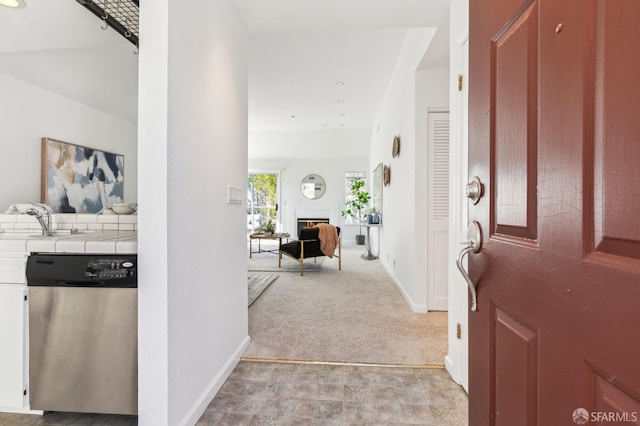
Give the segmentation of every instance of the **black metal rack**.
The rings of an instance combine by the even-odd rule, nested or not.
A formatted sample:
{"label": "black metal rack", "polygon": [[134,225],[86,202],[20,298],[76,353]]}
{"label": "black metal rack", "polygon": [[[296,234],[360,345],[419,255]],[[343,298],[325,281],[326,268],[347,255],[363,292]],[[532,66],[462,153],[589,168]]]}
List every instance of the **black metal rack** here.
{"label": "black metal rack", "polygon": [[139,47],[139,0],[75,0],[103,21],[103,25],[102,29],[106,30],[110,27],[120,34],[135,46]]}

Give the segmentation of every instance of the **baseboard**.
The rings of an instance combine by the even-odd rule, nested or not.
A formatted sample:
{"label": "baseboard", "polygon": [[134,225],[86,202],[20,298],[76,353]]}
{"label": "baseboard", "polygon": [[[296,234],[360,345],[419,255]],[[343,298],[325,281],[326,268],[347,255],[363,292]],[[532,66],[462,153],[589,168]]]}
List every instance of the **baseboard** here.
{"label": "baseboard", "polygon": [[29,414],[38,415],[43,415],[45,411],[41,410],[31,410],[30,408],[26,408],[4,407],[0,407],[0,415],[3,413]]}
{"label": "baseboard", "polygon": [[217,375],[213,379],[202,394],[197,400],[179,424],[182,425],[195,425],[231,373],[239,362],[242,355],[248,347],[250,342],[250,338],[248,335],[241,343],[231,356]]}
{"label": "baseboard", "polygon": [[406,292],[401,284],[395,277],[389,269],[387,264],[380,262],[390,279],[391,279],[402,295],[412,312],[417,313],[427,313],[428,311],[426,304],[419,305],[414,303],[413,302],[410,297]]}
{"label": "baseboard", "polygon": [[456,370],[452,361],[449,354],[445,356],[444,362],[445,368],[451,377],[454,381],[455,382],[459,384],[459,380],[457,378]]}

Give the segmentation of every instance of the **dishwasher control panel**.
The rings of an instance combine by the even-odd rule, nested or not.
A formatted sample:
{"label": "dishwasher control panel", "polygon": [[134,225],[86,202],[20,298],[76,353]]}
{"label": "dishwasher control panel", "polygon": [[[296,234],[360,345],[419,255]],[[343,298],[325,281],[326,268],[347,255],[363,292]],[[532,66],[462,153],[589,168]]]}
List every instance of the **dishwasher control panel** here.
{"label": "dishwasher control panel", "polygon": [[137,288],[137,254],[82,254],[60,253],[34,253],[28,257],[26,270],[27,282],[28,286],[79,287]]}
{"label": "dishwasher control panel", "polygon": [[85,276],[87,278],[131,278],[136,277],[136,267],[134,263],[131,259],[107,258],[90,258],[86,267]]}

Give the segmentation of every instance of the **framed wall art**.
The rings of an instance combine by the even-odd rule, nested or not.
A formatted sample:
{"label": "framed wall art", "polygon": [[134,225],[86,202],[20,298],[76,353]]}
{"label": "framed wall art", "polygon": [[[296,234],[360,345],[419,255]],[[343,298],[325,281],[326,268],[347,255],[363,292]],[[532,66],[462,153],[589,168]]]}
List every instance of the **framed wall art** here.
{"label": "framed wall art", "polygon": [[87,147],[48,138],[42,138],[42,169],[41,202],[49,204],[55,213],[96,213],[115,203],[122,203],[124,198],[124,155],[107,152]]}
{"label": "framed wall art", "polygon": [[383,206],[383,164],[380,162],[373,172],[373,177],[371,189],[372,189],[371,200],[371,205],[376,213],[382,214]]}

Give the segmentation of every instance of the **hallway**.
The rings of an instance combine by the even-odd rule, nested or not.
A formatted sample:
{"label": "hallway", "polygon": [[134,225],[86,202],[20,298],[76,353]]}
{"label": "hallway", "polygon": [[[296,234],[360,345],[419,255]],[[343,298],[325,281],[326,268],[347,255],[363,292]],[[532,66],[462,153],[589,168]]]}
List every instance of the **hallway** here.
{"label": "hallway", "polygon": [[[359,425],[374,424],[467,425],[467,394],[460,386],[454,383],[442,365],[446,348],[446,312],[413,314],[378,261],[368,262],[360,259],[364,246],[348,245],[343,246],[343,270],[338,272],[336,260],[321,259],[320,264],[300,278],[293,260],[283,259],[290,268],[278,271],[269,267],[271,263],[277,266],[277,257],[272,253],[254,254],[249,263],[249,270],[278,273],[279,277],[249,309],[249,325],[252,344],[241,361],[200,419],[198,425]],[[395,322],[393,338],[380,331],[392,317]],[[432,356],[408,356],[417,346],[430,352]],[[424,321],[428,315],[444,316],[444,324],[439,321]],[[267,243],[265,249],[277,250],[276,245]],[[414,328],[414,334],[405,332]],[[430,346],[443,349],[434,351]],[[366,293],[374,294],[373,300]],[[373,305],[369,312],[366,305]]]}
{"label": "hallway", "polygon": [[[414,366],[443,366],[447,350],[447,312],[415,313],[411,308],[379,261],[365,261],[360,256],[367,251],[365,246],[342,243],[342,271],[338,270],[337,258],[319,257],[316,264],[309,258],[304,276],[300,276],[298,263],[289,257],[282,258],[282,268],[278,268],[277,253],[254,254],[248,261],[250,274],[269,273],[278,277],[249,308],[249,333],[251,344],[243,356],[251,358],[304,361],[338,362]],[[277,251],[277,242],[264,241],[264,249]]]}

